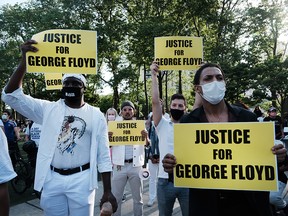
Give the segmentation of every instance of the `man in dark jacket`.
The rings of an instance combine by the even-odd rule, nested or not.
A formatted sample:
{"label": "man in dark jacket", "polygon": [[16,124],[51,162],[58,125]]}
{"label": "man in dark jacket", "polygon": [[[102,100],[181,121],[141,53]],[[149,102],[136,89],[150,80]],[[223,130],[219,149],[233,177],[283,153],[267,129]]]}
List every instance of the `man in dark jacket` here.
{"label": "man in dark jacket", "polygon": [[[201,123],[234,122],[250,122],[257,121],[255,114],[249,111],[236,106],[232,106],[225,102],[224,97],[226,89],[226,85],[222,69],[217,64],[206,63],[199,68],[194,77],[194,84],[196,92],[201,95],[203,105],[185,116],[181,119],[181,123]],[[269,205],[269,192],[251,191],[222,190],[214,189],[198,189],[190,188],[189,207],[189,215],[194,216],[226,216],[230,215],[237,216],[271,216],[271,213]],[[163,160],[163,166],[166,171],[171,173],[176,163],[176,157],[170,154],[165,156]],[[285,162],[286,150],[282,145],[277,145],[272,147],[272,152],[278,156],[278,162]]]}

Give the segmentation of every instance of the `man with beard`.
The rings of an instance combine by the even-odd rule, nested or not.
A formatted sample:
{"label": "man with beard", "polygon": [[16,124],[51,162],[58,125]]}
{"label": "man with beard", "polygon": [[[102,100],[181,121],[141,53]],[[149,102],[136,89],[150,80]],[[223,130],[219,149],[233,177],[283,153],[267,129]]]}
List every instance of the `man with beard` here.
{"label": "man with beard", "polygon": [[[144,145],[120,145],[118,146],[112,146],[112,159],[113,167],[112,188],[112,192],[115,196],[118,204],[118,210],[112,215],[117,216],[121,216],[121,204],[125,186],[128,180],[130,186],[133,199],[133,206],[134,216],[143,216],[143,199],[142,195],[143,191],[143,183],[139,176],[139,172],[141,172],[144,164]],[[124,121],[130,120],[134,120],[135,109],[134,104],[130,101],[124,101],[121,106],[121,115]],[[147,131],[141,131],[142,136],[147,137]],[[113,136],[113,133],[109,131],[109,136]]]}
{"label": "man with beard", "polygon": [[109,151],[106,120],[103,114],[99,109],[84,102],[84,92],[86,88],[86,80],[84,76],[80,74],[68,74],[64,75],[62,80],[63,86],[62,90],[63,98],[55,102],[44,100],[36,99],[24,94],[21,87],[26,70],[26,54],[28,51],[35,52],[39,51],[33,44],[38,43],[33,40],[29,40],[21,46],[22,56],[19,66],[12,75],[8,83],[2,93],[2,100],[23,115],[35,122],[42,125],[42,129],[36,165],[36,172],[34,188],[37,191],[42,191],[40,204],[46,216],[58,215],[68,215],[72,216],[85,215],[94,216],[95,188],[98,188],[97,169],[102,175],[104,191],[100,206],[107,201],[111,202],[114,212],[117,208],[116,200],[111,191],[111,181],[110,179],[112,168]]}
{"label": "man with beard", "polygon": [[171,118],[169,119],[164,118],[162,114],[162,107],[161,102],[159,97],[158,82],[158,65],[154,61],[149,69],[151,69],[152,83],[152,106],[153,118],[159,140],[159,149],[160,153],[159,164],[158,178],[157,189],[157,196],[159,212],[159,216],[168,216],[172,215],[173,211],[173,207],[176,199],[177,198],[180,204],[181,210],[183,216],[187,216],[189,207],[189,188],[182,188],[174,187],[174,184],[172,176],[165,172],[162,165],[162,160],[166,154],[170,153],[173,154],[174,150],[174,131],[173,124],[180,122],[180,119],[184,114],[186,110],[186,102],[184,96],[180,94],[176,94],[172,95],[170,105],[170,110]]}

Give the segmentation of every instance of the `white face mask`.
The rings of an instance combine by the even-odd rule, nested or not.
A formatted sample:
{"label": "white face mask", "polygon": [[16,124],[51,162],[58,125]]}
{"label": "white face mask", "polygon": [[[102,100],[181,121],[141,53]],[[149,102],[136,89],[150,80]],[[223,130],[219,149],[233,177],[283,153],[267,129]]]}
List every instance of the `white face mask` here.
{"label": "white face mask", "polygon": [[2,120],[7,120],[8,118],[9,117],[5,114],[2,115]]}
{"label": "white face mask", "polygon": [[221,81],[213,81],[213,82],[202,85],[201,85],[202,87],[203,95],[201,95],[205,100],[214,105],[218,104],[224,97],[225,95],[226,87],[225,82]]}
{"label": "white face mask", "polygon": [[114,121],[116,119],[115,115],[108,115],[107,117],[108,121]]}

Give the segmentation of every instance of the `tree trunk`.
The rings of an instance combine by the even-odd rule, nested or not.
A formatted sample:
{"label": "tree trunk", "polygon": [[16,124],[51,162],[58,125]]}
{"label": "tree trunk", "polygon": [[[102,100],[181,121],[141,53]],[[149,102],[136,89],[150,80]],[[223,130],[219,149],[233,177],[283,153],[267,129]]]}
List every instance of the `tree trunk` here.
{"label": "tree trunk", "polygon": [[119,87],[115,86],[113,88],[113,106],[119,113],[118,107],[119,109],[119,99],[120,101],[119,96],[118,88]]}
{"label": "tree trunk", "polygon": [[178,93],[182,94],[182,72],[180,69],[178,75],[179,80],[178,87]]}
{"label": "tree trunk", "polygon": [[146,106],[145,107],[145,112],[144,114],[146,117],[149,113],[149,105],[148,98],[147,89],[147,85],[146,70],[146,66],[144,62],[144,88],[145,98],[145,102]]}

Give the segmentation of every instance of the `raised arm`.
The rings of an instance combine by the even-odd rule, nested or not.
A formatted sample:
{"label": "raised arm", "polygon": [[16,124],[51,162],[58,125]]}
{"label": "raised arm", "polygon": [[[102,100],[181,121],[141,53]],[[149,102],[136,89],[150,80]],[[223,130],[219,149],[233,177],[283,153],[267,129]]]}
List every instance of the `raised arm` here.
{"label": "raised arm", "polygon": [[162,117],[162,109],[161,102],[159,96],[158,80],[157,76],[159,71],[159,67],[155,61],[151,64],[150,69],[151,69],[152,85],[152,106],[153,118],[155,126],[157,126],[159,123]]}
{"label": "raised arm", "polygon": [[22,82],[26,71],[26,55],[27,51],[37,52],[38,50],[37,48],[32,45],[37,43],[37,42],[33,40],[29,40],[22,44],[21,47],[21,52],[22,54],[20,62],[17,68],[10,78],[7,85],[6,84],[5,90],[4,88],[5,93],[11,93],[22,86]]}

